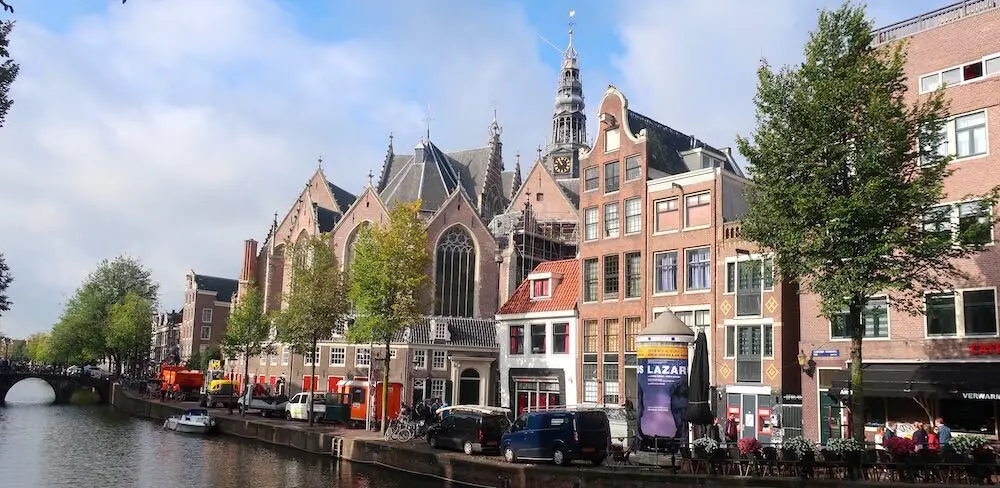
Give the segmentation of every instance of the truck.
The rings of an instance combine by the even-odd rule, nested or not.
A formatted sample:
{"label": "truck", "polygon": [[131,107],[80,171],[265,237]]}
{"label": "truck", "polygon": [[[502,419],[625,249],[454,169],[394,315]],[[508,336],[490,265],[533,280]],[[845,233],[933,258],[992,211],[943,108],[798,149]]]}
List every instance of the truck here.
{"label": "truck", "polygon": [[204,380],[199,399],[199,405],[202,407],[215,407],[220,405],[231,410],[237,407],[238,389],[238,385],[233,381],[226,378],[225,373],[218,361],[214,360],[210,362],[209,369],[204,376]]}
{"label": "truck", "polygon": [[[286,420],[309,420],[309,402],[310,392],[301,392],[294,395],[288,402],[286,407],[285,416]],[[325,417],[326,407],[326,392],[315,392],[312,394],[313,400],[313,417],[315,422],[319,422]]]}
{"label": "truck", "polygon": [[261,384],[254,384],[238,398],[237,402],[238,408],[241,414],[245,414],[248,410],[257,410],[262,417],[281,416],[285,414],[288,397],[282,394],[276,395],[272,395],[268,388]]}
{"label": "truck", "polygon": [[176,400],[185,401],[190,397],[197,396],[204,382],[204,375],[201,371],[184,369],[183,366],[162,366],[161,371],[162,389],[171,397]]}

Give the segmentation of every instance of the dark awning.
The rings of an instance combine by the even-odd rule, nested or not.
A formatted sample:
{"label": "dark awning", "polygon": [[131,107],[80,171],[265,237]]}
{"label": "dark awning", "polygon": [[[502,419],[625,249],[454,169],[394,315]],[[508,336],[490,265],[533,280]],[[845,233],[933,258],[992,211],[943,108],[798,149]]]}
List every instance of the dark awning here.
{"label": "dark awning", "polygon": [[[1000,363],[889,363],[863,365],[863,396],[868,397],[903,397],[960,398],[978,400],[1000,400]],[[835,374],[829,393],[839,397],[850,396],[850,374],[847,369]]]}

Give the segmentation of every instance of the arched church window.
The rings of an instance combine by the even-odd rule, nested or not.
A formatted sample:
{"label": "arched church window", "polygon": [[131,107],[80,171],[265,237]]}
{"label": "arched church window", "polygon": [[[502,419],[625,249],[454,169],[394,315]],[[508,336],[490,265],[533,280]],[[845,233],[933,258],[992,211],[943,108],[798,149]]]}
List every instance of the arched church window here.
{"label": "arched church window", "polygon": [[439,242],[436,250],[435,289],[435,315],[459,317],[471,317],[475,314],[473,310],[476,275],[476,253],[472,238],[463,228],[456,226],[446,231]]}
{"label": "arched church window", "polygon": [[354,261],[355,251],[355,247],[359,237],[365,229],[370,228],[370,222],[364,221],[356,227],[349,236],[345,244],[345,249],[343,261],[344,261],[344,269],[347,270]]}

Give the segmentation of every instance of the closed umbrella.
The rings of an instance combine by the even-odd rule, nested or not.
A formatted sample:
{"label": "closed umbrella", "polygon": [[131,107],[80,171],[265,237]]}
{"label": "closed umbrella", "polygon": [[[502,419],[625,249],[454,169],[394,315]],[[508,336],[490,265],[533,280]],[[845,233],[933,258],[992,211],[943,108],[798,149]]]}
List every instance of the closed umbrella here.
{"label": "closed umbrella", "polygon": [[689,376],[688,401],[686,413],[686,420],[694,425],[707,426],[712,424],[715,416],[711,409],[710,402],[709,363],[707,338],[704,332],[699,332],[695,342],[695,349],[693,354]]}

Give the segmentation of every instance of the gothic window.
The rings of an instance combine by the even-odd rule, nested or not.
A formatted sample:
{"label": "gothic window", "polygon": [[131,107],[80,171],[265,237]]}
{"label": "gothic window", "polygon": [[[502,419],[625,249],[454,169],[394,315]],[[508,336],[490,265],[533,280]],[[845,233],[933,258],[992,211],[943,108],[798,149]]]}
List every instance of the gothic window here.
{"label": "gothic window", "polygon": [[349,268],[350,264],[353,262],[355,254],[355,246],[362,232],[366,229],[370,228],[370,222],[364,221],[358,225],[348,237],[345,245],[345,249],[343,261],[345,270]]}
{"label": "gothic window", "polygon": [[435,293],[435,315],[461,317],[472,317],[474,313],[474,286],[476,278],[476,253],[472,238],[463,228],[455,226],[445,232],[436,248]]}

